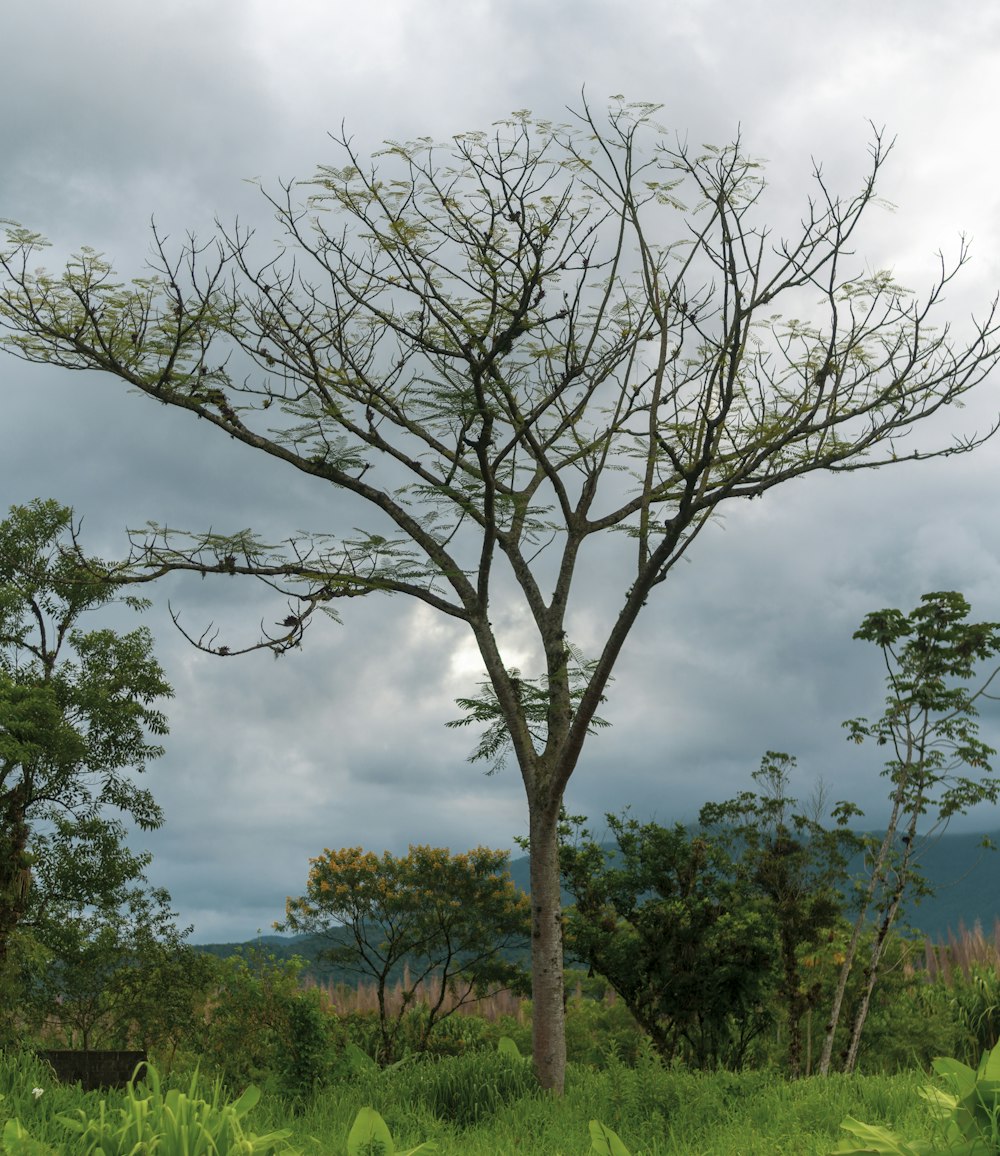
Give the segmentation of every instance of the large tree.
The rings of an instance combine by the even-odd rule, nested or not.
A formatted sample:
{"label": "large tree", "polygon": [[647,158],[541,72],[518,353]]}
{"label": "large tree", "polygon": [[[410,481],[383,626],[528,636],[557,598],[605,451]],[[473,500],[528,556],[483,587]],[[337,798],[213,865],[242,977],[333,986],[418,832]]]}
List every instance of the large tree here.
{"label": "large tree", "polygon": [[562,829],[561,866],[566,886],[575,901],[567,913],[567,936],[572,952],[610,983],[666,1061],[681,1057],[700,1068],[743,1067],[753,1043],[774,1019],[769,1000],[774,988],[775,930],[760,900],[723,845],[678,823],[671,828],[610,814],[605,817],[615,845],[596,841],[580,816],[569,817]]}
{"label": "large tree", "polygon": [[[160,826],[163,816],[149,791],[138,784],[134,776],[163,751],[151,738],[166,733],[166,720],[155,704],[172,693],[152,652],[152,637],[145,627],[121,634],[107,628],[84,630],[87,616],[122,598],[121,588],[108,576],[113,567],[81,551],[70,509],[52,501],[37,501],[11,510],[0,524],[0,978],[4,971],[11,938],[23,924],[44,924],[51,909],[98,905],[116,896],[127,881],[139,878],[150,857],[127,849],[123,818],[147,830]],[[124,600],[139,608],[143,602],[130,597]]]}
{"label": "large tree", "polygon": [[[655,106],[616,103],[605,120],[584,107],[566,126],[515,114],[488,132],[388,145],[372,163],[339,138],[339,163],[318,170],[303,201],[297,184],[266,195],[286,238],[279,250],[261,251],[249,230],[220,227],[214,240],[172,248],[155,233],[149,277],[122,283],[105,257],[86,249],[59,274],[38,268],[42,237],[12,225],[4,251],[0,311],[8,350],[27,360],[108,373],[157,402],[182,408],[345,496],[335,511],[349,529],[268,547],[253,534],[151,532],[136,542],[148,577],[173,569],[258,576],[296,599],[279,633],[253,642],[281,651],[297,645],[313,613],[370,592],[402,593],[469,627],[481,652],[495,711],[509,735],[528,799],[533,917],[534,1054],[542,1085],[561,1089],[565,1056],[557,826],[562,798],[619,655],[645,603],[723,502],[752,498],[810,472],[851,470],[966,451],[983,437],[912,448],[904,443],[916,423],[961,400],[993,367],[999,350],[995,303],[960,342],[936,318],[944,291],[968,256],[964,244],[920,299],[851,255],[855,232],[871,206],[889,147],[876,134],[867,176],[855,196],[836,197],[818,169],[803,218],[786,240],[764,225],[762,169],[739,142],[698,152],[654,124]],[[582,670],[566,636],[580,605],[579,568],[617,530],[622,577],[599,654]],[[537,632],[536,668],[512,671],[492,617],[499,598],[520,600]],[[239,652],[206,632],[199,643],[220,653]],[[529,686],[544,690],[544,719],[537,715]]]}

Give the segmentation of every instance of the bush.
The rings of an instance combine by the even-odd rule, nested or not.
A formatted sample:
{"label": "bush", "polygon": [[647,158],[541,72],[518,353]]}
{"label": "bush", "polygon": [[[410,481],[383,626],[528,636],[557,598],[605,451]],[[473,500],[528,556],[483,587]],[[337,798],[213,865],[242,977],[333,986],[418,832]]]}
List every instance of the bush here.
{"label": "bush", "polygon": [[566,1020],[567,1056],[570,1061],[603,1068],[609,1049],[626,1064],[634,1064],[648,1038],[621,999],[591,999],[575,996],[568,1001]]}
{"label": "bush", "polygon": [[389,1119],[398,1114],[425,1111],[438,1120],[466,1128],[493,1115],[505,1106],[540,1094],[531,1063],[526,1057],[519,1059],[494,1050],[477,1052],[469,1055],[434,1059],[416,1055],[384,1071],[374,1068],[358,1074],[354,1094],[371,1103]]}
{"label": "bush", "polygon": [[246,954],[233,956],[221,964],[219,987],[205,1023],[198,1029],[189,1045],[213,1071],[220,1073],[232,1086],[256,1082],[295,1101],[302,1101],[328,1080],[347,1037],[337,1017],[323,1008],[318,990],[302,991],[299,986],[301,960],[281,961],[253,949]]}

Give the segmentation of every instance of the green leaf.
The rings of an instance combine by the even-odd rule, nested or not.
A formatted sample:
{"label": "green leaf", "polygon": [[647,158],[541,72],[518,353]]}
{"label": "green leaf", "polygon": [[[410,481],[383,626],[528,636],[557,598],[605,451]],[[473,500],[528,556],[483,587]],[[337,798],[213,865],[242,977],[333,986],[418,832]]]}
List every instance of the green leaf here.
{"label": "green leaf", "polygon": [[499,1039],[497,1047],[499,1053],[515,1057],[519,1059],[524,1059],[514,1040],[507,1036],[503,1036]]}
{"label": "green leaf", "polygon": [[391,1134],[382,1117],[373,1108],[366,1106],[360,1109],[351,1128],[347,1142],[348,1156],[394,1156],[395,1149]]}
{"label": "green leaf", "polygon": [[19,1119],[12,1118],[7,1120],[4,1126],[2,1136],[2,1143],[3,1151],[11,1156],[58,1156],[57,1150],[38,1140],[31,1137]]}
{"label": "green leaf", "polygon": [[952,1117],[959,1102],[958,1098],[954,1095],[936,1088],[928,1086],[918,1089],[918,1094],[927,1101],[935,1118],[940,1119],[948,1119]]}
{"label": "green leaf", "polygon": [[977,1080],[977,1072],[963,1063],[953,1058],[939,1057],[933,1060],[932,1067],[935,1072],[944,1079],[956,1094],[961,1097],[965,1095],[974,1088]]}
{"label": "green leaf", "polygon": [[591,1153],[595,1156],[631,1156],[629,1150],[614,1131],[596,1120],[590,1120],[589,1128],[592,1141]]}
{"label": "green leaf", "polygon": [[231,1107],[237,1118],[241,1118],[249,1112],[259,1101],[261,1097],[261,1093],[260,1088],[254,1085],[249,1085],[239,1098]]}
{"label": "green leaf", "polygon": [[851,1117],[846,1117],[840,1127],[862,1142],[862,1146],[856,1146],[852,1141],[841,1140],[837,1147],[831,1151],[839,1156],[867,1156],[867,1154],[891,1154],[891,1156],[928,1156],[928,1150],[925,1146],[909,1145],[901,1140],[887,1129],[881,1126],[866,1124]]}
{"label": "green leaf", "polygon": [[343,1058],[351,1072],[359,1072],[376,1069],[377,1065],[374,1059],[353,1042],[348,1042],[344,1049]]}
{"label": "green leaf", "polygon": [[984,1057],[979,1070],[979,1080],[1000,1081],[1000,1044],[998,1044]]}

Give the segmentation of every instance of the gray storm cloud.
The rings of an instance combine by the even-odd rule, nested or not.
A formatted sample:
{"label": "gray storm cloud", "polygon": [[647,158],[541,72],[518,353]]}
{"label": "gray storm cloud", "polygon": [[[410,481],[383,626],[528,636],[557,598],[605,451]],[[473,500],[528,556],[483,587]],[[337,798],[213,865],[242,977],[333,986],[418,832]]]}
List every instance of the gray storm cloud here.
{"label": "gray storm cloud", "polygon": [[[986,5],[956,21],[930,2],[900,5],[694,2],[657,9],[598,0],[583,4],[388,3],[373,17],[320,4],[108,2],[76,6],[13,0],[5,9],[4,107],[19,110],[0,125],[0,213],[50,235],[53,266],[82,243],[106,251],[129,276],[142,269],[151,215],[174,238],[239,214],[265,245],[277,231],[250,179],[306,178],[333,153],[326,134],[345,125],[365,153],[385,139],[485,128],[517,107],[557,119],[585,92],[596,108],[613,92],[665,103],[660,119],[692,140],[725,143],[739,128],[750,152],[770,158],[768,201],[777,228],[794,229],[802,212],[814,157],[833,186],[851,194],[864,170],[871,121],[899,137],[882,192],[900,208],[873,218],[858,259],[892,263],[916,291],[934,278],[936,249],[954,252],[960,230],[972,234],[974,261],[956,282],[942,313],[957,322],[984,308],[997,289],[997,163],[982,143],[993,138],[992,100],[981,79],[996,74],[1000,18]],[[803,795],[823,776],[833,797],[856,799],[876,822],[885,793],[876,752],[847,746],[840,721],[880,711],[884,685],[876,651],[849,638],[866,612],[889,605],[908,610],[929,589],[964,590],[978,619],[1000,618],[1000,557],[995,512],[1000,463],[995,445],[971,457],[838,478],[809,479],[737,509],[709,528],[653,600],[625,652],[603,713],[614,725],[591,742],[568,791],[569,809],[597,817],[626,805],[665,820],[693,818],[702,802],[741,791],[767,748],[797,755]],[[309,857],[332,845],[403,851],[408,842],[509,847],[527,823],[516,767],[490,778],[466,761],[474,735],[443,728],[479,678],[475,656],[461,631],[396,598],[348,606],[345,625],[314,625],[299,654],[222,661],[195,654],[172,628],[166,598],[195,632],[212,621],[236,636],[283,610],[263,589],[234,580],[170,579],[146,616],[175,690],[167,756],[149,770],[150,784],[167,811],[167,826],[149,838],[155,882],[167,886],[198,941],[247,938],[282,916],[284,896],[302,892]],[[266,537],[364,524],[340,496],[109,380],[28,365],[0,357],[0,507],[52,495],[83,514],[86,546],[112,556],[127,549],[125,529],[153,521],[192,529],[257,527]],[[572,630],[580,646],[595,648],[622,594],[616,539],[589,558]],[[939,439],[991,423],[998,407],[995,382],[965,411],[944,414],[927,435]],[[521,658],[516,606],[506,612],[510,653]],[[995,808],[968,820],[977,830],[1000,827]],[[995,713],[984,718],[984,733],[1000,739]]]}

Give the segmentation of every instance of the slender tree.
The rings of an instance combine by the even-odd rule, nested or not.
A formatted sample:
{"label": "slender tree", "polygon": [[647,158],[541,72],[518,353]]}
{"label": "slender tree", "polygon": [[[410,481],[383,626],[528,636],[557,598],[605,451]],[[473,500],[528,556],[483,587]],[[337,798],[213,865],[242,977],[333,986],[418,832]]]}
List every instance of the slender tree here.
{"label": "slender tree", "polygon": [[[971,685],[984,663],[1000,654],[1000,622],[967,623],[970,605],[959,592],[937,592],[923,595],[920,604],[908,616],[893,608],[868,614],[853,638],[874,642],[882,649],[887,672],[886,710],[879,720],[851,719],[844,724],[852,741],[859,743],[870,738],[893,754],[882,773],[891,780],[890,812],[884,835],[872,848],[871,867],[860,897],[859,910],[838,979],[824,1037],[819,1073],[828,1075],[845,993],[867,920],[874,912],[875,926],[861,994],[844,1057],[844,1071],[853,1071],[885,948],[904,896],[927,889],[919,872],[920,851],[930,835],[918,833],[918,825],[930,812],[932,831],[979,803],[998,801],[1000,784],[988,761],[996,752],[978,737],[978,701],[998,698],[989,692],[1000,667],[984,675],[978,686]],[[965,769],[981,772],[970,778]]]}
{"label": "slender tree", "polygon": [[[283,248],[260,255],[252,233],[237,226],[173,250],[155,233],[151,275],[123,284],[105,257],[86,249],[56,275],[37,267],[43,238],[12,224],[1,257],[0,317],[8,350],[27,360],[108,373],[156,401],[185,409],[232,437],[355,499],[345,527],[371,519],[360,532],[299,538],[272,549],[253,534],[149,532],[136,539],[136,565],[149,579],[173,569],[258,576],[294,600],[280,630],[249,645],[293,648],[314,612],[375,591],[410,596],[471,629],[523,780],[528,802],[533,916],[534,1055],[542,1085],[562,1089],[565,1059],[557,826],[561,800],[622,647],[647,600],[723,502],[751,498],[815,470],[852,470],[970,450],[989,433],[936,448],[903,445],[914,424],[961,400],[990,371],[998,356],[996,301],[960,343],[936,320],[945,290],[968,256],[964,243],[921,300],[853,258],[851,248],[890,148],[876,133],[867,176],[855,196],[838,198],[815,170],[815,192],[792,236],[780,240],[764,224],[762,168],[737,142],[696,152],[655,125],[656,106],[617,103],[603,120],[586,108],[561,125],[517,113],[488,132],[389,145],[369,163],[341,136],[339,164],[320,168],[303,203],[297,185],[266,195],[286,236]],[[580,563],[612,531],[619,531],[624,575],[602,646],[582,678],[567,639]],[[491,613],[497,599],[518,597],[535,627],[538,666],[524,675],[511,671]],[[545,688],[542,725],[525,716],[525,684]],[[197,642],[216,653],[239,653],[208,631]]]}

